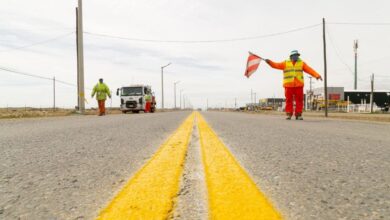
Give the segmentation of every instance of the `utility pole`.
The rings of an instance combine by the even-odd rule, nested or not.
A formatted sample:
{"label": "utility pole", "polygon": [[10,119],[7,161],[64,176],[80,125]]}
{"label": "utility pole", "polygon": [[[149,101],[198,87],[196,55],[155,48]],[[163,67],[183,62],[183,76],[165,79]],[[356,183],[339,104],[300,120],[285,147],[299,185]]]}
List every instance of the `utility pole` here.
{"label": "utility pole", "polygon": [[174,109],[178,108],[176,106],[176,84],[180,83],[180,81],[176,81],[175,83],[174,81]]}
{"label": "utility pole", "polygon": [[325,26],[325,18],[323,18],[323,44],[324,62],[324,84],[325,108],[325,117],[328,117],[328,100],[327,83],[327,64],[326,47],[326,43]]}
{"label": "utility pole", "polygon": [[257,102],[256,93],[254,93],[254,104],[257,105]]}
{"label": "utility pole", "polygon": [[312,101],[312,97],[313,93],[312,88],[312,78],[310,75],[309,80],[310,78],[310,88],[309,93],[310,91],[309,97],[310,105],[308,105],[311,110],[312,110],[312,104],[313,106]]}
{"label": "utility pole", "polygon": [[251,98],[250,105],[252,105],[253,101],[253,92],[251,88]]}
{"label": "utility pole", "polygon": [[77,47],[78,79],[78,92],[79,112],[84,115],[85,109],[85,101],[84,80],[84,66],[83,45],[83,29],[82,4],[82,0],[78,0],[77,14],[76,19],[77,17]]}
{"label": "utility pole", "polygon": [[187,108],[185,106],[185,95],[183,95],[183,109]]}
{"label": "utility pole", "polygon": [[[112,109],[112,97],[110,99],[110,112]],[[112,89],[110,92],[111,95],[111,97],[113,93]]]}
{"label": "utility pole", "polygon": [[163,77],[163,67],[161,67],[161,91],[162,97],[161,95],[162,99],[161,97],[161,104],[162,102],[161,106],[163,106],[160,108],[164,109],[164,92]]}
{"label": "utility pole", "polygon": [[163,80],[164,82],[163,77],[163,69],[171,64],[172,63],[168,63],[167,65],[161,67],[161,81],[162,97],[162,103],[161,101],[162,105],[162,109],[164,109],[164,84]]}
{"label": "utility pole", "polygon": [[235,98],[235,109],[237,109],[237,98]]}
{"label": "utility pole", "polygon": [[55,77],[53,77],[53,113],[56,109],[56,97],[55,82]]}
{"label": "utility pole", "polygon": [[75,10],[76,14],[76,51],[77,67],[77,109],[75,109],[79,111],[80,107],[80,100],[79,96],[80,92],[79,87],[79,59],[78,46],[79,48],[78,39],[78,9],[76,6]]}
{"label": "utility pole", "polygon": [[308,108],[308,102],[309,98],[308,97],[308,93],[306,93],[305,97],[304,95],[305,99],[304,98],[305,102],[303,103],[305,103],[304,108],[307,112]]}
{"label": "utility pole", "polygon": [[275,93],[273,96],[273,110],[277,109],[276,108],[275,103]]}
{"label": "utility pole", "polygon": [[358,44],[358,40],[355,40],[354,43],[354,56],[355,60],[354,71],[354,90],[357,90],[357,54]]}
{"label": "utility pole", "polygon": [[182,109],[182,93],[184,90],[185,89],[181,89],[180,92],[180,109]]}
{"label": "utility pole", "polygon": [[370,108],[371,106],[370,112],[373,113],[374,96],[374,74],[372,74],[371,79],[371,87],[370,102]]}

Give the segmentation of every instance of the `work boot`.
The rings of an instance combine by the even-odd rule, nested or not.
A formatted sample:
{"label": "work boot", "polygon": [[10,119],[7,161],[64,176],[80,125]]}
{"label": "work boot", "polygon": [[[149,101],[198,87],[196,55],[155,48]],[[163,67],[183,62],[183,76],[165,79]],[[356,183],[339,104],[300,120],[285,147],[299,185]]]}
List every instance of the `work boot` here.
{"label": "work boot", "polygon": [[287,114],[286,120],[291,120],[292,116],[292,114]]}
{"label": "work boot", "polygon": [[296,120],[303,120],[303,119],[302,115],[298,114],[300,115],[296,115]]}

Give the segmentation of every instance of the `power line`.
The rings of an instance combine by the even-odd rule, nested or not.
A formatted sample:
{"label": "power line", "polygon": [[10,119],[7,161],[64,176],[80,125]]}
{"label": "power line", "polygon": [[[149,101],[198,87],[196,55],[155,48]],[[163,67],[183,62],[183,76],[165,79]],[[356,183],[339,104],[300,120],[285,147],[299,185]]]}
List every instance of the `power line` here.
{"label": "power line", "polygon": [[375,74],[375,76],[379,78],[390,79],[390,76],[388,75],[379,75]]}
{"label": "power line", "polygon": [[390,23],[363,23],[347,22],[327,22],[327,24],[338,25],[349,25],[366,26],[390,26]]}
{"label": "power line", "polygon": [[189,43],[187,44],[194,43],[217,43],[230,42],[241,41],[252,40],[271,37],[300,31],[313,28],[322,25],[320,24],[315,24],[307,26],[289,30],[288,31],[278,32],[269,34],[254,36],[238,38],[225,39],[207,40],[164,40],[146,39],[134,38],[118,36],[97,33],[87,32],[83,32],[86,34],[94,36],[109,38],[124,40],[133,41],[143,42],[156,43]]}
{"label": "power line", "polygon": [[17,74],[31,77],[36,78],[48,80],[52,80],[52,78],[48,78],[48,77],[41,76],[34,74],[22,72],[18,71],[3,67],[0,67],[0,71],[1,70]]}
{"label": "power line", "polygon": [[66,85],[77,87],[77,85],[71,83],[56,79],[55,81]]}
{"label": "power line", "polygon": [[[3,67],[0,67],[0,70],[7,71],[5,72],[10,72],[15,74],[27,76],[31,77],[36,78],[47,80],[53,81],[52,80],[54,79],[48,77],[42,76],[35,74],[23,72],[7,68]],[[63,84],[76,87],[76,85],[71,83],[56,79],[55,81]]]}
{"label": "power line", "polygon": [[[14,30],[19,31],[31,31],[29,32],[34,31],[49,31],[66,30],[73,30],[76,28],[74,27],[42,27],[40,28],[15,28],[9,29],[7,30],[16,31]],[[4,28],[3,30],[5,30]]]}
{"label": "power line", "polygon": [[331,44],[335,51],[337,56],[342,63],[342,64],[346,66],[351,73],[353,74],[353,72],[349,65],[345,62],[341,56],[337,47],[333,40],[333,39],[329,31],[329,29],[328,27],[326,32],[330,40]]}
{"label": "power line", "polygon": [[[354,73],[352,69],[344,60],[340,54],[339,50],[333,39],[328,27],[326,32],[330,40],[331,44],[335,51],[337,56],[342,64],[348,69],[350,73],[354,74]],[[365,61],[366,62],[361,62],[360,66],[374,61],[380,60],[382,59],[387,58],[387,56],[385,57],[379,58],[371,60]],[[366,80],[360,78],[357,80],[361,81],[365,81]],[[381,77],[380,75],[377,76]]]}
{"label": "power line", "polygon": [[[385,56],[383,57],[382,57],[374,59],[367,60],[359,62],[359,66],[366,66],[367,64],[371,64],[371,63],[380,61],[388,58],[390,56]],[[332,69],[332,72],[338,71],[337,72],[340,70],[344,70],[346,68],[344,67],[336,67],[338,68]]]}
{"label": "power line", "polygon": [[[27,76],[31,77],[36,78],[53,81],[53,78],[46,77],[35,74],[23,72],[0,66],[0,70],[7,71],[5,72],[10,72],[15,74]],[[58,80],[56,77],[55,81],[62,84],[74,87],[77,87],[77,85],[72,83],[67,82],[62,80]],[[92,91],[92,89],[90,88],[85,88],[88,90]]]}
{"label": "power line", "polygon": [[18,47],[12,47],[5,50],[1,50],[0,53],[3,52],[8,52],[14,50],[19,50],[31,47],[38,45],[44,44],[50,42],[63,38],[75,33],[76,32],[70,32],[56,37],[54,38],[53,38],[38,42],[27,45],[22,46]]}

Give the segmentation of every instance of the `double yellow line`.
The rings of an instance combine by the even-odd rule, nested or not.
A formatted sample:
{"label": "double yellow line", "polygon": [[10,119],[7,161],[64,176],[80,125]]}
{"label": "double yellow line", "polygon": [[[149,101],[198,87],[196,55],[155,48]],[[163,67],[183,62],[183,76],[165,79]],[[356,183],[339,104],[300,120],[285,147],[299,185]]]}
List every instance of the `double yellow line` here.
{"label": "double yellow line", "polygon": [[118,194],[100,214],[97,219],[113,220],[128,219],[166,219],[170,217],[172,213],[178,191],[186,154],[195,119],[197,117],[197,126],[199,130],[203,163],[205,171],[206,182],[208,194],[209,214],[209,219],[262,219],[266,220],[281,219],[280,214],[275,210],[248,175],[244,171],[207,123],[199,113],[192,113],[163,145],[159,149],[148,163],[131,178],[122,190]]}

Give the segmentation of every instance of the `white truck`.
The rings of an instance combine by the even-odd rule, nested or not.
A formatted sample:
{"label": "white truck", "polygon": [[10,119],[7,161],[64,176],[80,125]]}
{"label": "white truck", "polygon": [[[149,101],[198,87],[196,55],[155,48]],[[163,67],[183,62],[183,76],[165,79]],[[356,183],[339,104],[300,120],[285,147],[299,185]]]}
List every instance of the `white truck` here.
{"label": "white truck", "polygon": [[156,104],[154,92],[153,94],[151,87],[152,86],[139,84],[139,85],[124,86],[122,87],[117,89],[117,96],[120,96],[121,101],[120,108],[123,113],[131,112],[136,113],[140,113],[138,112],[142,111],[146,112],[146,104],[145,97],[146,95],[150,95],[152,97],[151,102],[150,112],[152,113],[155,112],[156,108]]}

